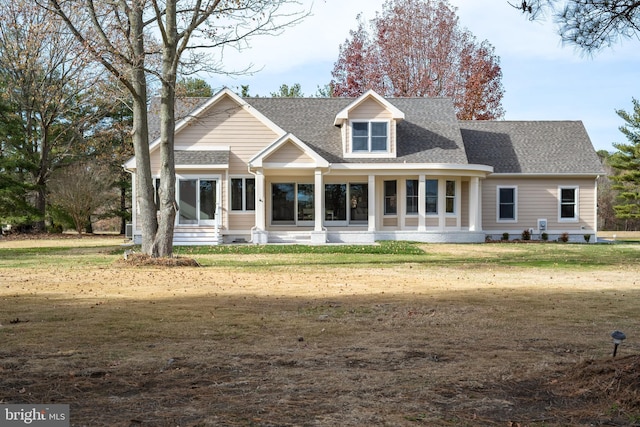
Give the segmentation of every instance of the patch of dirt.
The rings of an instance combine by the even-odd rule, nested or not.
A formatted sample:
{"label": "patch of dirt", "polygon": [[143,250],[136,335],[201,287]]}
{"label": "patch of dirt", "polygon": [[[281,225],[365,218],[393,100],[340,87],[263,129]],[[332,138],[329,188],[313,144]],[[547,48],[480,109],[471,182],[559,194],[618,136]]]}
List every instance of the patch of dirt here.
{"label": "patch of dirt", "polygon": [[124,259],[120,259],[115,262],[116,266],[138,267],[142,266],[171,267],[200,267],[200,264],[195,259],[175,256],[173,257],[152,257],[146,254],[134,253],[126,253]]}

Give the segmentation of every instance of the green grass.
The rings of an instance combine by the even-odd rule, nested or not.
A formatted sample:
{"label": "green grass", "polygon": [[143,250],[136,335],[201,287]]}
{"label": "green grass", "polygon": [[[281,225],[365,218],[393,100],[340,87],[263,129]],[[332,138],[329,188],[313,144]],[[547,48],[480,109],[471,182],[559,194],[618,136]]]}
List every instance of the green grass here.
{"label": "green grass", "polygon": [[[640,244],[501,244],[449,245],[386,241],[373,245],[230,245],[174,247],[175,256],[195,258],[203,266],[225,266],[243,268],[255,268],[304,265],[351,265],[355,267],[394,265],[410,263],[428,266],[463,266],[471,269],[475,265],[486,265],[558,269],[567,268],[594,268],[610,266],[622,266],[640,263]],[[84,266],[108,266],[121,257],[124,249],[117,247],[81,247],[64,246],[60,245],[37,248],[0,248],[0,268],[47,268],[53,266],[79,267]]]}

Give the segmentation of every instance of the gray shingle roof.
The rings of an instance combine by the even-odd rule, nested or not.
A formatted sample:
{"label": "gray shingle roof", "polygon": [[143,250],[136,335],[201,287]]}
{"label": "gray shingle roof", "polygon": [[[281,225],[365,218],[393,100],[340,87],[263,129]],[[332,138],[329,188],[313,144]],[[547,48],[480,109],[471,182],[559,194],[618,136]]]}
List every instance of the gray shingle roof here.
{"label": "gray shingle roof", "polygon": [[[557,174],[601,174],[603,170],[582,122],[576,121],[456,121],[452,100],[444,98],[389,98],[389,102],[405,113],[405,119],[397,124],[397,157],[393,159],[343,159],[340,128],[333,125],[336,114],[353,102],[354,98],[246,98],[249,104],[284,130],[293,134],[331,163],[421,163],[476,164],[493,166],[495,173]],[[176,107],[177,118],[183,118],[208,100],[204,98],[186,98],[178,101]],[[195,152],[187,154],[192,157],[197,153],[203,157],[199,160],[191,157],[181,157],[182,164],[222,163],[219,158],[206,159],[212,152]],[[158,136],[159,121],[152,102],[149,119],[151,140]],[[178,157],[187,155],[176,153],[176,162]]]}
{"label": "gray shingle roof", "polygon": [[391,103],[405,113],[405,119],[397,124],[397,138],[398,144],[397,157],[392,159],[343,159],[340,129],[333,124],[336,114],[353,102],[354,98],[248,98],[247,102],[286,131],[290,132],[302,140],[331,163],[447,163],[466,164],[467,160],[463,142],[455,116],[452,101],[444,98],[418,98],[388,99]]}
{"label": "gray shingle roof", "polygon": [[229,151],[206,151],[184,150],[175,150],[175,165],[228,165],[229,161]]}
{"label": "gray shingle roof", "polygon": [[552,173],[567,174],[603,174],[603,168],[581,121],[463,121],[459,123],[470,163],[483,164],[494,166],[494,173],[511,173],[544,174]]}

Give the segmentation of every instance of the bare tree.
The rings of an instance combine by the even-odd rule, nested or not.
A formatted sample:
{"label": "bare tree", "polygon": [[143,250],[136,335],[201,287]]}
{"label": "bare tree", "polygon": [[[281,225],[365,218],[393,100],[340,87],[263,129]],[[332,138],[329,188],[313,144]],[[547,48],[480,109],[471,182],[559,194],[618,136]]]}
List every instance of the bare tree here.
{"label": "bare tree", "polygon": [[[136,0],[105,1],[98,5],[91,0],[48,0],[51,9],[63,18],[73,33],[94,55],[130,92],[133,98],[134,134],[134,149],[136,157],[136,186],[143,236],[142,251],[153,256],[171,256],[174,221],[176,216],[174,146],[175,114],[174,110],[176,81],[179,70],[184,75],[198,71],[231,73],[223,68],[222,51],[225,47],[243,49],[251,37],[264,34],[276,34],[305,17],[302,11],[288,11],[287,7],[300,4],[293,0]],[[149,158],[147,116],[146,110],[147,84],[146,78],[155,77],[160,81],[160,127],[161,187],[159,191],[159,213],[157,217]],[[150,37],[151,33],[160,35],[158,42]],[[91,23],[87,29],[81,27],[87,20]]]}
{"label": "bare tree", "polygon": [[50,185],[50,202],[68,215],[73,221],[76,230],[80,235],[92,217],[100,208],[104,208],[116,201],[118,196],[112,186],[112,175],[107,167],[93,162],[77,162],[69,166],[59,169],[53,174]]}
{"label": "bare tree", "polygon": [[0,77],[4,83],[3,100],[11,106],[20,127],[20,138],[7,138],[5,149],[12,152],[21,162],[16,169],[25,178],[20,178],[30,194],[30,198],[40,218],[34,223],[37,230],[43,230],[46,205],[47,185],[50,175],[57,167],[66,162],[82,141],[84,130],[97,116],[91,106],[94,94],[91,89],[97,80],[97,75],[87,62],[83,50],[74,37],[64,31],[64,23],[28,0],[0,1]]}
{"label": "bare tree", "polygon": [[499,60],[488,41],[478,42],[469,31],[460,27],[455,11],[446,0],[387,0],[383,5],[383,9],[370,24],[372,32],[368,32],[364,22],[359,17],[357,30],[350,32],[350,38],[340,47],[340,54],[333,71],[334,96],[357,96],[370,88],[386,96],[443,96],[452,98],[458,118],[462,120],[478,119],[483,120],[501,118],[504,113],[501,104],[503,93]]}
{"label": "bare tree", "polygon": [[563,41],[573,44],[589,53],[611,45],[625,38],[637,37],[640,30],[640,1],[632,0],[523,0],[509,4],[525,13],[533,20],[551,13],[559,25],[559,32]]}

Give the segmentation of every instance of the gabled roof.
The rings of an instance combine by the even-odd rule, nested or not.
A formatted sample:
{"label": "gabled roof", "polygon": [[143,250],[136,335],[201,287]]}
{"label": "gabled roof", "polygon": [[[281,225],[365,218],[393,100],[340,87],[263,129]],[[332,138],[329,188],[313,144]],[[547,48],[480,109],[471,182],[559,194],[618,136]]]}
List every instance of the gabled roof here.
{"label": "gabled roof", "polygon": [[369,99],[373,99],[383,106],[387,110],[392,114],[392,118],[396,120],[401,120],[405,117],[404,113],[391,103],[381,96],[372,90],[368,90],[336,114],[334,121],[334,125],[341,125],[344,120],[348,119],[350,111],[356,108],[366,100]]}
{"label": "gabled roof", "polygon": [[[176,135],[194,121],[204,114],[204,112],[226,97],[228,97],[238,104],[238,107],[244,109],[278,135],[284,135],[286,132],[236,94],[228,88],[224,88],[218,92],[211,98],[195,98],[191,97],[183,98],[177,98],[174,107],[176,122],[175,131]],[[157,148],[160,142],[160,99],[156,97],[152,99],[149,107],[148,126],[150,144],[149,148],[151,153]],[[135,158],[132,158],[125,163],[125,168],[135,168]]]}
{"label": "gabled roof", "polygon": [[581,121],[460,121],[460,128],[470,163],[486,164],[494,167],[494,173],[537,174],[582,174],[595,175],[604,173],[600,160],[594,150],[586,130]]}
{"label": "gabled roof", "polygon": [[[193,98],[181,99],[176,106],[176,115],[183,118],[177,131],[188,124],[190,119],[204,112],[224,96],[228,96],[276,132],[279,138],[252,159],[255,165],[290,141],[320,165],[327,163],[356,167],[360,164],[394,164],[485,165],[492,167],[495,173],[510,174],[555,174],[596,175],[604,173],[601,164],[582,123],[578,121],[457,121],[452,99],[442,98],[383,98],[371,91],[357,98],[241,98],[225,88],[210,99]],[[397,152],[395,158],[343,158],[342,129],[334,125],[336,117],[342,117],[365,100],[373,98],[405,119],[396,122]],[[150,131],[154,122],[152,113],[150,117]]]}
{"label": "gabled roof", "polygon": [[372,159],[344,158],[340,128],[333,125],[336,113],[354,102],[353,98],[246,98],[247,102],[270,118],[281,127],[297,137],[330,163],[447,163],[464,164],[468,163],[458,123],[456,119],[452,101],[446,98],[400,98],[387,100],[405,113],[405,119],[397,123],[396,129],[398,142],[396,158],[376,158]]}
{"label": "gabled roof", "polygon": [[321,167],[325,168],[329,166],[329,162],[328,162],[314,151],[307,145],[291,133],[288,133],[280,138],[260,152],[249,161],[249,167],[262,167],[265,159],[266,159],[284,145],[288,143],[292,143],[296,146],[312,160],[315,167]]}

